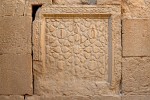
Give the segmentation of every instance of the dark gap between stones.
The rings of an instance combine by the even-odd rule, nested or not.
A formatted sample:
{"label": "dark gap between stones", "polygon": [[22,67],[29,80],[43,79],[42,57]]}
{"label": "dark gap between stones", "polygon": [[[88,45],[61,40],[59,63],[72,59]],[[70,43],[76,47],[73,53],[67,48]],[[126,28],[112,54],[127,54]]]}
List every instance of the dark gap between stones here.
{"label": "dark gap between stones", "polygon": [[36,20],[35,19],[36,13],[38,9],[43,5],[41,4],[37,5],[32,5],[32,21]]}

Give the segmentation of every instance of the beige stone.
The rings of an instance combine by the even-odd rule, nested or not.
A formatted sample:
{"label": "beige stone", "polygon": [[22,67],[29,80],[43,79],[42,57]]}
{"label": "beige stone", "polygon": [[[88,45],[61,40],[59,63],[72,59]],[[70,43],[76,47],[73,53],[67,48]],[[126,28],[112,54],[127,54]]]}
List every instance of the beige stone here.
{"label": "beige stone", "polygon": [[0,8],[1,8],[0,12],[0,16],[19,16],[17,15],[22,16],[23,16],[25,12],[25,0],[1,0],[0,3],[1,1],[0,5],[1,3]]}
{"label": "beige stone", "polygon": [[31,17],[17,16],[8,16],[4,17],[0,17],[0,54],[12,53],[17,54],[15,53],[20,54],[31,54]]}
{"label": "beige stone", "polygon": [[122,5],[121,3],[122,7],[122,14],[123,16],[121,17],[126,18],[149,18],[150,12],[150,1],[148,0],[122,0]]}
{"label": "beige stone", "polygon": [[67,5],[71,5],[82,4],[82,0],[53,0],[53,4],[62,4],[65,5],[63,4]]}
{"label": "beige stone", "polygon": [[25,100],[121,100],[121,97],[117,96],[91,96],[93,97],[87,96],[58,96],[54,97],[42,96],[27,96]]}
{"label": "beige stone", "polygon": [[123,41],[122,39],[123,43],[123,56],[150,56],[150,42],[149,44],[150,38],[150,20],[148,19],[127,19],[123,21]]}
{"label": "beige stone", "polygon": [[0,100],[24,100],[24,96],[15,95],[9,96],[5,96],[1,95],[0,98]]}
{"label": "beige stone", "polygon": [[149,100],[150,98],[150,96],[148,95],[125,95],[127,96],[122,96],[122,100]]}
{"label": "beige stone", "polygon": [[0,100],[24,100],[24,96],[15,95],[7,96],[1,95],[0,98]]}
{"label": "beige stone", "polygon": [[123,65],[122,74],[122,86],[123,94],[130,94],[134,95],[134,94],[138,95],[138,94],[140,95],[145,94],[149,95],[150,93],[150,81],[149,77],[150,69],[150,58],[146,57],[133,57],[129,58],[124,58],[123,60],[122,67]]}
{"label": "beige stone", "polygon": [[[108,5],[96,6],[86,5],[82,6],[78,5],[79,6],[46,5],[48,6],[44,6],[39,10],[33,25],[34,25],[35,29],[33,29],[33,36],[34,44],[33,48],[34,52],[33,51],[34,57],[33,65],[34,73],[34,93],[37,95],[60,96],[67,95],[65,96],[77,95],[86,96],[114,94],[118,94],[119,90],[120,77],[121,59],[121,51],[120,53],[121,47],[121,39],[120,12],[120,5]],[[112,33],[112,37],[110,37],[114,40],[108,43],[108,33],[110,34]],[[112,23],[108,23],[110,17],[109,16],[110,12],[112,15]],[[108,25],[112,25],[112,32],[107,31],[109,29]],[[112,53],[112,57],[108,56],[108,51],[109,50],[113,50],[109,52],[111,55]],[[51,27],[55,28],[55,30],[51,31]],[[80,26],[84,27],[84,30],[81,29]],[[65,45],[66,41],[67,41],[69,45]],[[97,42],[98,43],[102,44],[97,46]],[[64,53],[68,53],[65,57]],[[88,38],[83,40],[83,37]],[[53,42],[48,39],[53,39]],[[108,64],[108,58],[109,58],[109,67]],[[87,22],[90,25],[86,25]],[[98,27],[102,27],[101,29]],[[47,18],[44,20],[42,19]]]}
{"label": "beige stone", "polygon": [[99,5],[100,4],[121,4],[121,0],[97,0],[97,4]]}
{"label": "beige stone", "polygon": [[41,4],[52,3],[52,0],[27,0],[27,4],[29,2],[33,4]]}
{"label": "beige stone", "polygon": [[3,54],[5,55],[0,55],[0,82],[1,80],[0,85],[0,94],[9,95],[19,95],[32,94],[33,89],[32,86],[32,58],[30,54],[29,55],[9,54]]}
{"label": "beige stone", "polygon": [[93,5],[91,4],[96,4],[96,0],[53,0],[54,2],[54,4],[58,4],[71,5],[80,5],[78,4],[82,5],[80,4],[85,5],[91,5],[89,4]]}

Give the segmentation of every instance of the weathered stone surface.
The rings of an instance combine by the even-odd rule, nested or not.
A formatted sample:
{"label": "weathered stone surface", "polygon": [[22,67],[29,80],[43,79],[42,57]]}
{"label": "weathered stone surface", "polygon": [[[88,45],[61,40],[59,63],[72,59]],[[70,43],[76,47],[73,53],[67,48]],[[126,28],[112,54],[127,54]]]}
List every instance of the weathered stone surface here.
{"label": "weathered stone surface", "polygon": [[25,100],[121,100],[121,97],[117,96],[91,96],[93,97],[87,96],[60,96],[52,97],[48,96],[50,97],[46,96],[48,97],[44,96],[27,96]]}
{"label": "weathered stone surface", "polygon": [[145,57],[141,58],[143,57],[134,57],[130,58],[124,58],[123,61],[122,74],[123,78],[122,82],[123,92],[125,94],[150,94],[150,76],[149,78],[150,70],[150,58]]}
{"label": "weathered stone surface", "polygon": [[97,0],[97,4],[121,4],[121,0]]}
{"label": "weathered stone surface", "polygon": [[10,53],[19,54],[31,54],[31,17],[17,16],[8,16],[4,17],[0,17],[0,54]]}
{"label": "weathered stone surface", "polygon": [[31,55],[23,55],[7,54],[3,54],[5,55],[0,55],[0,82],[1,80],[0,85],[0,94],[9,95],[15,95],[13,94],[17,95],[32,94],[32,63],[32,59]]}
{"label": "weathered stone surface", "polygon": [[0,7],[1,11],[0,9],[0,16],[19,16],[17,15],[21,16],[19,15],[23,16],[25,11],[25,0],[1,0],[0,3],[1,1],[0,5],[1,3]]}
{"label": "weathered stone surface", "polygon": [[[38,95],[48,95],[53,96],[57,95],[61,96],[66,95],[66,96],[75,95],[80,95],[85,96],[115,94],[119,93],[120,73],[121,64],[120,62],[121,54],[120,50],[121,50],[120,18],[120,13],[117,12],[120,11],[120,6],[112,6],[110,5],[98,7],[94,6],[69,6],[47,5],[39,10],[37,18],[34,22],[33,38],[34,42],[34,62],[33,66],[34,70],[34,85],[35,89],[34,93]],[[113,35],[109,37],[113,40],[111,42],[109,39],[110,46],[108,46],[108,38],[108,34]],[[109,23],[109,14],[112,13],[112,23]],[[109,26],[112,26],[112,32],[108,32]],[[113,50],[109,52],[113,57],[108,57],[108,50]],[[46,14],[46,20],[40,17]],[[110,63],[108,68],[108,58]],[[104,12],[106,14],[100,14]]]}
{"label": "weathered stone surface", "polygon": [[52,3],[52,0],[26,0],[27,3],[36,4],[41,4]]}
{"label": "weathered stone surface", "polygon": [[122,100],[149,100],[150,99],[150,95],[129,95],[125,96],[122,96]]}
{"label": "weathered stone surface", "polygon": [[126,18],[149,18],[150,12],[150,1],[148,0],[122,0],[122,14],[123,16],[121,17]]}
{"label": "weathered stone surface", "polygon": [[150,56],[150,42],[149,44],[150,38],[150,19],[127,19],[123,21],[123,56]]}
{"label": "weathered stone surface", "polygon": [[0,100],[24,100],[24,96],[15,95],[9,96],[5,96],[1,95],[0,98]]}
{"label": "weathered stone surface", "polygon": [[53,0],[53,4],[67,5],[79,5],[77,4],[82,5],[96,5],[97,4],[97,0]]}
{"label": "weathered stone surface", "polygon": [[53,0],[53,4],[73,4],[71,5],[77,4],[81,4],[82,3],[81,0]]}

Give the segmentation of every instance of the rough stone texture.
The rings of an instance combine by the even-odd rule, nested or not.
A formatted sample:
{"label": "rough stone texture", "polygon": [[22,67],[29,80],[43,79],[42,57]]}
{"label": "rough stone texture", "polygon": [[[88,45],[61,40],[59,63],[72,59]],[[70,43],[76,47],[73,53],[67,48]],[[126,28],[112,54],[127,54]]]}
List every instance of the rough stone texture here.
{"label": "rough stone texture", "polygon": [[0,98],[0,100],[24,100],[24,96],[15,95],[9,96],[5,96],[1,95]]}
{"label": "rough stone texture", "polygon": [[26,0],[26,3],[30,2],[32,4],[36,4],[34,5],[39,4],[52,3],[52,0]]}
{"label": "rough stone texture", "polygon": [[121,0],[97,0],[97,4],[105,4],[106,5],[108,4],[111,5],[109,4],[114,5],[119,4],[117,5],[121,4]]}
{"label": "rough stone texture", "polygon": [[123,85],[122,83],[123,89],[123,94],[150,94],[150,74],[149,76],[150,70],[150,58],[146,57],[132,57],[130,58],[125,58],[123,59],[123,63],[122,67],[123,65],[122,73],[123,81],[122,79]]}
{"label": "rough stone texture", "polygon": [[[105,7],[103,5],[107,6],[107,13],[112,14],[112,51],[112,56],[114,56],[110,65],[105,66],[98,70],[95,70],[106,64],[107,65],[107,55],[111,56],[110,52],[105,52],[108,48],[104,47],[108,45],[108,41],[104,35],[99,40],[96,38],[100,47],[96,48],[96,49],[91,46],[83,50],[80,48],[82,44],[78,41],[87,40],[82,34],[77,34],[72,37],[66,39],[67,31],[71,29],[62,30],[57,36],[48,36],[52,33],[57,29],[60,30],[67,26],[68,21],[63,19],[59,20],[51,21],[46,20],[46,24],[48,25],[45,29],[43,25],[40,29],[38,25],[42,25],[43,20],[38,20],[34,28],[37,33],[34,39],[34,60],[35,94],[49,94],[56,95],[60,94],[61,96],[52,97],[36,96],[26,97],[26,100],[97,100],[121,100],[121,98],[114,96],[107,97],[93,96],[103,94],[108,95],[115,94],[119,94],[119,84],[121,87],[120,76],[121,78],[120,69],[120,62],[121,54],[120,50],[121,38],[120,31],[117,29],[122,26],[114,23],[120,23],[120,16],[113,14],[119,14],[122,12],[114,7],[117,5],[119,9],[120,2],[122,7],[123,31],[123,57],[122,74],[122,91],[125,96],[122,96],[122,100],[149,100],[150,90],[150,84],[149,73],[150,60],[149,55],[150,47],[149,43],[150,39],[149,21],[150,15],[150,0],[97,0],[97,2],[98,6],[93,6],[93,10],[89,10],[89,1],[96,1],[96,0],[1,0],[0,3],[0,94],[10,95],[11,94],[23,95],[28,94],[32,94],[32,84],[31,51],[31,27],[32,5],[44,5],[38,9],[36,16],[37,19],[42,17],[38,15],[40,11],[45,8],[47,4],[51,7],[52,1],[55,7],[62,5],[73,5],[76,7],[79,5],[86,8],[83,11],[69,8],[52,10],[47,8],[50,13],[61,14],[59,13],[65,11],[68,13],[76,13],[80,14],[87,11],[91,11],[90,14],[94,12],[97,13],[106,13]],[[84,45],[92,44],[93,41],[98,30],[91,26],[92,35],[87,36],[88,40]],[[0,100],[24,100],[23,96],[4,96],[0,95]],[[78,27],[73,27],[76,31],[79,27],[84,34],[85,26],[89,24],[82,25],[75,21]],[[70,56],[73,60],[73,63],[68,61]],[[90,63],[87,66],[81,67],[89,61]],[[104,7],[95,11],[95,7]],[[99,54],[104,54],[106,58],[101,57]],[[115,65],[110,70],[109,67],[111,65]],[[43,50],[43,44],[47,48]],[[47,30],[42,34],[43,29]],[[38,41],[45,41],[46,45],[42,42]],[[49,24],[53,23],[52,28]],[[57,42],[53,43],[54,38]],[[89,60],[84,62],[85,58]],[[83,23],[87,23],[84,19]],[[94,54],[96,57],[90,56]],[[72,97],[65,95],[73,95]],[[77,44],[80,46],[73,46]],[[72,9],[69,11],[66,9]],[[70,32],[72,36],[73,32]],[[105,37],[105,40],[101,39]],[[69,42],[73,40],[73,43]],[[100,57],[100,59],[94,59]],[[61,73],[56,75],[55,73]],[[111,7],[107,5],[112,5]],[[90,95],[94,97],[89,97]],[[96,63],[100,62],[100,64]],[[103,52],[96,52],[101,51]],[[80,95],[82,96],[75,96]]]}
{"label": "rough stone texture", "polygon": [[149,17],[150,13],[150,1],[148,0],[122,0],[122,14],[123,16],[121,17],[126,18],[149,18],[150,16]]}
{"label": "rough stone texture", "polygon": [[[123,75],[123,79],[122,83],[123,91],[121,91],[125,94],[148,94],[149,96],[150,92],[150,85],[149,72],[150,64],[149,62],[150,50],[149,46],[150,47],[149,43],[150,39],[149,33],[150,35],[150,29],[149,25],[150,21],[149,22],[150,14],[150,1],[148,0],[122,0],[122,6],[123,32],[123,56],[125,57],[123,60],[123,69],[122,71]],[[127,96],[122,98],[124,99],[122,100],[148,100],[150,99],[142,96]],[[148,56],[146,57],[142,58],[142,56]]]}
{"label": "rough stone texture", "polygon": [[97,0],[53,0],[53,4],[67,5],[96,5],[97,4]]}
{"label": "rough stone texture", "polygon": [[129,95],[125,96],[122,96],[122,100],[149,100],[150,99],[150,95]]}
{"label": "rough stone texture", "polygon": [[53,0],[53,2],[51,3],[56,4],[64,4],[62,5],[66,4],[64,5],[68,4],[71,5],[69,4],[73,5],[78,4],[82,4],[82,1],[80,0]]}
{"label": "rough stone texture", "polygon": [[[48,5],[40,9],[37,14],[38,15],[34,23],[34,38],[33,36],[34,42],[34,76],[35,94],[41,94],[54,96],[57,95],[65,95],[69,96],[72,95],[81,95],[86,96],[88,95],[117,94],[119,93],[120,73],[121,64],[120,61],[121,54],[120,49],[121,44],[120,39],[121,41],[120,26],[120,13],[118,13],[120,10],[120,6],[104,6],[100,7],[92,6],[56,6]],[[108,46],[108,34],[111,35],[108,31],[108,23],[110,26],[112,25],[112,37],[110,37],[113,42],[109,41],[112,48]],[[112,23],[109,23],[109,18],[110,13],[115,14],[111,16],[112,18]],[[42,20],[44,14],[45,14],[46,20]],[[108,50],[112,57],[108,57]],[[110,64],[108,66],[108,58]],[[96,14],[99,13],[106,13],[104,14]]]}
{"label": "rough stone texture", "polygon": [[[53,18],[46,19],[46,30],[47,30],[45,34],[46,38],[45,40],[46,46],[46,63],[47,69],[52,69],[46,72],[51,74],[48,78],[55,80],[61,80],[61,79],[65,80],[69,80],[74,78],[77,79],[84,79],[98,81],[107,81],[108,74],[107,72],[108,68],[107,64],[108,50],[108,18],[104,19],[94,18],[91,19],[87,17],[86,19],[81,17],[78,18],[74,17],[73,19],[68,17],[69,18],[64,19],[56,18],[57,17]],[[57,72],[58,70],[62,70],[58,73]],[[57,76],[54,75],[59,75]]]}
{"label": "rough stone texture", "polygon": [[1,0],[0,3],[0,10],[1,8],[0,12],[0,16],[23,16],[25,12],[25,0]]}
{"label": "rough stone texture", "polygon": [[150,19],[127,19],[123,21],[123,36],[122,34],[123,38],[123,56],[150,56],[150,42],[149,44],[150,38]]}
{"label": "rough stone texture", "polygon": [[4,17],[0,17],[0,54],[13,54],[11,53],[16,54],[31,54],[31,17],[17,16],[6,16]]}
{"label": "rough stone texture", "polygon": [[0,94],[8,95],[12,95],[16,94],[17,95],[32,94],[32,63],[32,59],[31,55],[24,55],[8,54],[3,54],[5,55],[0,55],[0,82],[1,80],[0,85]]}
{"label": "rough stone texture", "polygon": [[121,100],[121,97],[117,96],[95,96],[91,97],[83,96],[59,96],[53,97],[39,96],[27,96],[25,100]]}

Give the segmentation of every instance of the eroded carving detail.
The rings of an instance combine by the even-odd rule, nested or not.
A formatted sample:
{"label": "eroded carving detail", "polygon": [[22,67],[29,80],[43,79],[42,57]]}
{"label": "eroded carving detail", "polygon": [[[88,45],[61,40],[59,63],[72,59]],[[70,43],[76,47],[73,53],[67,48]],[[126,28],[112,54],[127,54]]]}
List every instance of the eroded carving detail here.
{"label": "eroded carving detail", "polygon": [[[46,64],[47,70],[49,74],[48,75],[50,79],[59,80],[63,80],[80,79],[107,81],[107,76],[108,78],[107,71],[107,65],[106,67],[108,52],[107,54],[108,48],[108,19],[78,18],[71,18],[67,17],[69,18],[62,18],[64,19],[58,18],[50,18],[46,19],[46,49]],[[60,77],[55,77],[58,76]]]}

